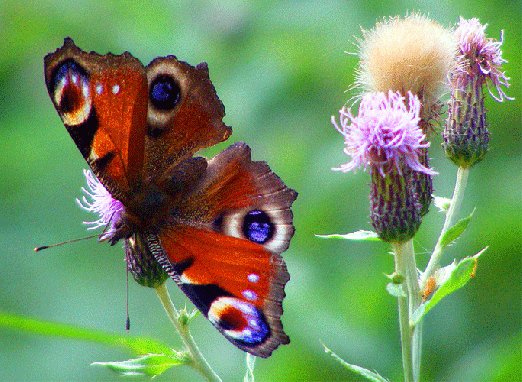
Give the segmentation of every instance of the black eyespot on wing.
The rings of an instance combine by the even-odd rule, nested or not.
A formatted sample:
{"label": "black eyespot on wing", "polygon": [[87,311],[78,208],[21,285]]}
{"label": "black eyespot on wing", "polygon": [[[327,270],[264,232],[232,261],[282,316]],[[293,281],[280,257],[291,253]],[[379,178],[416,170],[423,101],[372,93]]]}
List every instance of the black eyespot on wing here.
{"label": "black eyespot on wing", "polygon": [[164,111],[172,110],[180,100],[181,95],[179,86],[171,76],[167,75],[158,75],[152,82],[149,89],[149,98],[152,104],[156,109]]}
{"label": "black eyespot on wing", "polygon": [[[84,159],[88,160],[91,152],[92,144],[95,135],[99,127],[99,123],[95,113],[92,111],[87,119],[78,125],[71,126],[67,124],[65,126],[70,135],[84,158]],[[100,168],[103,168],[113,157],[110,153],[102,158],[99,163]],[[62,117],[65,124],[66,118]]]}
{"label": "black eyespot on wing", "polygon": [[253,210],[246,214],[243,220],[242,231],[244,235],[248,240],[261,244],[265,243],[271,239],[274,235],[275,227],[270,218],[268,214],[263,211],[259,210]]}

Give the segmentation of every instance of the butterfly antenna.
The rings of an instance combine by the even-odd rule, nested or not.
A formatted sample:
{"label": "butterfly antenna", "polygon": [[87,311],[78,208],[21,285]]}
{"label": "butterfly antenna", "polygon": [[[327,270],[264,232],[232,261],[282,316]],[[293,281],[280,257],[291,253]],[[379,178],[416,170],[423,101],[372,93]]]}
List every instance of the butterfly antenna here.
{"label": "butterfly antenna", "polygon": [[127,265],[127,270],[126,275],[127,279],[126,280],[126,288],[127,286],[126,295],[126,330],[127,332],[130,331],[130,324],[129,305],[129,270]]}
{"label": "butterfly antenna", "polygon": [[66,241],[55,244],[44,246],[42,246],[34,248],[34,252],[38,252],[42,250],[67,244],[84,240],[95,238],[99,238],[101,236],[99,235],[93,235],[87,237],[79,238]]}
{"label": "butterfly antenna", "polygon": [[71,243],[83,240],[91,239],[96,237],[100,240],[98,241],[103,241],[107,238],[103,238],[110,225],[110,221],[104,228],[101,234],[97,235],[92,235],[87,237],[74,239],[55,244],[47,246],[34,247],[34,251],[36,252],[53,247],[61,246],[62,245]]}

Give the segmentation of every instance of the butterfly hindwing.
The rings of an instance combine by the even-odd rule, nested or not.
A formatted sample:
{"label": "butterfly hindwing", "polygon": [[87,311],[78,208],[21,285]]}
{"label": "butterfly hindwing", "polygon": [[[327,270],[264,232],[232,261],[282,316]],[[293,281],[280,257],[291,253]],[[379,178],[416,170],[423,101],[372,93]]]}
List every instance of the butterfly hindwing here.
{"label": "butterfly hindwing", "polygon": [[172,226],[149,239],[158,259],[194,303],[227,339],[244,350],[261,357],[268,357],[279,344],[287,344],[289,340],[282,327],[281,321],[284,287],[289,278],[287,267],[279,254],[287,248],[294,231],[290,207],[296,196],[270,169],[264,162],[253,162],[250,158],[250,149],[244,144],[235,144],[211,159],[204,179],[194,192],[193,201],[189,194],[182,216],[198,216],[195,220]]}
{"label": "butterfly hindwing", "polygon": [[225,110],[209,78],[209,71],[206,63],[202,63],[194,67],[178,59],[174,56],[155,58],[147,67],[147,75],[149,87],[149,102],[147,128],[147,156],[148,174],[163,174],[167,168],[193,156],[199,149],[209,147],[225,140],[230,136],[232,129],[224,124],[222,120],[225,114]]}

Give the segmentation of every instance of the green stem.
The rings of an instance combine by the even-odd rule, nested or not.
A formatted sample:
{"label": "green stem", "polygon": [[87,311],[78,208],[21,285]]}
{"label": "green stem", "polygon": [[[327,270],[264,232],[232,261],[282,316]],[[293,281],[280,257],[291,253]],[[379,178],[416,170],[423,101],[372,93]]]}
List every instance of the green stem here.
{"label": "green stem", "polygon": [[155,290],[169,318],[181,337],[189,353],[193,363],[193,367],[199,371],[208,381],[217,382],[221,382],[220,378],[210,366],[203,356],[190,333],[187,325],[180,322],[180,314],[172,303],[167,289],[164,283],[154,289]]}
{"label": "green stem", "polygon": [[459,167],[457,173],[455,187],[452,199],[448,210],[446,214],[446,218],[441,232],[431,257],[425,271],[422,275],[420,285],[424,288],[426,281],[435,271],[439,266],[443,251],[443,247],[441,245],[441,241],[447,230],[454,225],[463,200],[470,168],[465,168]]}
{"label": "green stem", "polygon": [[[422,295],[419,283],[419,277],[415,259],[413,240],[404,243],[404,254],[406,267],[405,272],[406,279],[405,279],[408,292],[409,305],[408,303],[409,322],[412,322],[413,313],[422,304]],[[413,379],[415,381],[420,381],[421,352],[422,350],[422,326],[420,324],[415,327],[410,327],[412,334],[412,357]]]}
{"label": "green stem", "polygon": [[412,337],[413,329],[410,325],[410,318],[416,308],[418,294],[420,302],[420,294],[413,244],[411,240],[405,243],[392,243],[394,251],[395,265],[395,269],[396,273],[405,277],[405,282],[402,284],[405,285],[407,290],[403,290],[407,296],[398,296],[399,322],[401,335],[402,359],[405,382],[409,382],[418,381],[420,370],[421,341],[420,328],[417,328],[416,333],[420,333]]}

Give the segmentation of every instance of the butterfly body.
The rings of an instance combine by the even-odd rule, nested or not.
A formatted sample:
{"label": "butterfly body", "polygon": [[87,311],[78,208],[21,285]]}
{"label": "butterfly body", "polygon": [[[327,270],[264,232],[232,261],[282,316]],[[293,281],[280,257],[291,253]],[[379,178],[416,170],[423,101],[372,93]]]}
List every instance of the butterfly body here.
{"label": "butterfly body", "polygon": [[249,146],[237,142],[209,160],[195,155],[198,150],[226,140],[231,135],[231,128],[223,123],[224,109],[209,78],[207,64],[194,67],[171,56],[154,59],[146,68],[128,52],[121,55],[86,53],[76,47],[71,39],[66,39],[63,47],[45,57],[45,77],[49,94],[66,128],[94,173],[114,200],[122,205],[110,220],[110,229],[106,237],[112,245],[124,239],[128,258],[138,261],[151,258],[152,267],[171,276],[196,306],[224,336],[241,349],[262,357],[268,357],[277,346],[290,342],[281,325],[283,289],[290,276],[280,254],[287,249],[294,232],[290,207],[298,194],[283,183],[264,162],[251,161]]}

